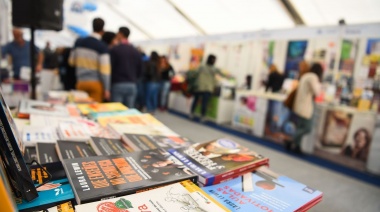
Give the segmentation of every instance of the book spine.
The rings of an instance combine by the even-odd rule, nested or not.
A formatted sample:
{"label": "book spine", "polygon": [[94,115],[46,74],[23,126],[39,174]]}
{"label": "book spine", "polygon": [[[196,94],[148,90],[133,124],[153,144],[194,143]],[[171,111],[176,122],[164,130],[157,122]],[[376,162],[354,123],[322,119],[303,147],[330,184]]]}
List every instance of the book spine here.
{"label": "book spine", "polygon": [[97,156],[103,155],[99,148],[98,147],[96,143],[97,142],[93,140],[93,139],[92,137],[89,141],[89,143],[92,148],[96,154],[97,155],[99,155]]}
{"label": "book spine", "polygon": [[122,135],[121,138],[122,142],[126,143],[132,150],[133,148],[133,151],[141,151],[141,149],[132,142],[126,135]]}
{"label": "book spine", "polygon": [[253,171],[259,167],[268,163],[268,160],[262,160],[262,161],[250,164],[249,164],[246,166],[236,169],[220,174],[215,176],[213,180],[208,180],[205,184],[205,186],[218,184],[224,181],[235,178],[249,172]]}

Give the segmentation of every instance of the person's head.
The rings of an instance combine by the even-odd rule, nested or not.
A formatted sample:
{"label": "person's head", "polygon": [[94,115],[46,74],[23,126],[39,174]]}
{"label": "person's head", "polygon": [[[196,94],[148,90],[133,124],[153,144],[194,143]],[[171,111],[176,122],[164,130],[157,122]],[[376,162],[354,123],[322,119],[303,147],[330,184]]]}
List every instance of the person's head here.
{"label": "person's head", "polygon": [[215,55],[211,54],[209,54],[207,59],[206,64],[212,66],[215,64],[216,60],[217,59]]}
{"label": "person's head", "polygon": [[95,18],[92,23],[93,29],[94,32],[99,34],[103,34],[104,30],[104,27],[105,23],[103,19],[99,18]]}
{"label": "person's head", "polygon": [[169,66],[169,62],[166,56],[161,56],[160,59],[160,67],[163,68],[168,68]]}
{"label": "person's head", "polygon": [[13,28],[12,32],[13,34],[14,40],[15,42],[20,44],[24,42],[23,33],[21,29],[17,28]]}
{"label": "person's head", "polygon": [[257,186],[265,190],[273,190],[275,187],[276,186],[274,182],[270,181],[262,180],[263,181],[258,181],[254,184]]}
{"label": "person's head", "polygon": [[152,51],[150,55],[150,61],[155,62],[159,62],[160,58],[159,54],[155,51]]}
{"label": "person's head", "polygon": [[315,63],[311,66],[310,71],[311,72],[317,75],[317,76],[320,82],[322,80],[323,70],[323,66],[322,68],[321,64],[317,63]]}
{"label": "person's head", "polygon": [[128,27],[120,27],[118,33],[118,35],[117,35],[119,39],[128,39],[130,34],[130,31]]}
{"label": "person's head", "polygon": [[271,64],[269,68],[270,73],[276,73],[274,72],[279,73],[277,66],[275,64]]}
{"label": "person's head", "polygon": [[363,149],[368,147],[371,140],[371,137],[369,131],[366,129],[362,128],[358,130],[357,130],[354,135],[354,147],[356,148]]}
{"label": "person's head", "polygon": [[116,45],[117,41],[116,36],[116,34],[112,32],[107,31],[103,33],[102,37],[102,41],[108,45],[109,46],[111,46]]}
{"label": "person's head", "polygon": [[48,40],[46,43],[46,48],[50,48],[50,42]]}
{"label": "person's head", "polygon": [[301,76],[309,71],[309,65],[305,60],[301,60],[303,61],[299,62],[298,66],[299,70],[299,75],[301,78]]}

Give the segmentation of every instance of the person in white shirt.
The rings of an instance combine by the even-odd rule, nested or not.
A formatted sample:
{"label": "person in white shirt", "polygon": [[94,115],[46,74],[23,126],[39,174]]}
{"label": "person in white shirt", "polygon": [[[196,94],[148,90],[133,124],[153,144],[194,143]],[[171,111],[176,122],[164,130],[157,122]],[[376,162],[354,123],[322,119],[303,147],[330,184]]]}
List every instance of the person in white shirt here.
{"label": "person in white shirt", "polygon": [[320,94],[321,86],[321,81],[323,73],[323,67],[318,63],[314,63],[310,69],[310,71],[302,75],[297,90],[295,98],[293,107],[293,111],[297,116],[296,127],[296,131],[294,135],[293,140],[294,151],[297,153],[302,153],[300,148],[302,139],[304,135],[308,134],[311,130],[312,124],[312,119],[314,108],[314,97]]}

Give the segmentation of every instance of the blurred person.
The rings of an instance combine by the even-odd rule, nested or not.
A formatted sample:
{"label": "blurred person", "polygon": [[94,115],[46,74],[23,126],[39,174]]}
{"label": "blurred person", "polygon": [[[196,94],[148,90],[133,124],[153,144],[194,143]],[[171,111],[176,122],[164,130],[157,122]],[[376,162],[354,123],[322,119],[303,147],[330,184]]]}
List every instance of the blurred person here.
{"label": "blurred person", "polygon": [[354,135],[354,143],[353,145],[349,145],[345,148],[344,149],[342,153],[345,155],[355,159],[358,159],[363,161],[367,161],[368,154],[369,152],[369,148],[371,140],[371,136],[368,130],[363,128],[362,128],[358,130],[357,130]]}
{"label": "blurred person", "polygon": [[121,102],[125,105],[130,108],[134,108],[137,95],[137,82],[142,74],[142,61],[139,51],[129,43],[128,38],[130,34],[130,30],[126,27],[120,27],[118,32],[117,37],[119,44],[113,47],[110,51],[112,72],[111,75],[111,97],[112,101],[117,102]]}
{"label": "blurred person", "polygon": [[59,81],[58,76],[59,72],[58,69],[59,65],[58,56],[58,52],[51,49],[50,42],[48,41],[43,51],[44,58],[43,67],[40,77],[41,93],[46,94],[51,90],[55,89],[59,89]]}
{"label": "blurred person", "polygon": [[307,62],[304,60],[303,60],[299,63],[298,68],[299,66],[299,79],[306,73],[309,71],[309,66],[308,62]]}
{"label": "blurred person", "polygon": [[148,112],[154,114],[158,106],[158,98],[160,85],[159,83],[161,79],[161,75],[159,67],[160,57],[157,52],[153,51],[150,56],[150,57],[149,61],[145,64],[144,71],[144,77],[146,85],[145,96],[145,100],[146,108]]}
{"label": "blurred person", "polygon": [[208,103],[214,90],[217,85],[216,75],[218,74],[223,76],[219,69],[214,66],[215,63],[217,59],[215,55],[209,54],[205,65],[202,65],[198,68],[197,73],[194,91],[194,99],[192,104],[190,118],[194,118],[194,112],[198,102],[201,98],[201,121],[205,121],[205,117],[207,110]]}
{"label": "blurred person", "polygon": [[69,63],[76,67],[76,74],[77,78],[76,89],[87,92],[94,101],[101,102],[104,100],[110,100],[110,77],[111,71],[109,51],[107,45],[101,41],[101,37],[104,33],[104,20],[100,18],[95,18],[92,23],[93,30],[93,34],[84,38],[80,38],[76,41],[73,49],[70,55]]}
{"label": "blurred person", "polygon": [[314,63],[311,68],[309,72],[305,73],[300,80],[295,96],[294,103],[292,110],[297,115],[296,124],[296,131],[293,138],[293,142],[286,141],[285,144],[286,149],[289,150],[293,147],[294,152],[297,153],[302,154],[301,149],[301,143],[303,136],[307,134],[311,131],[312,127],[312,118],[314,110],[314,97],[320,94],[321,87],[321,83],[323,72],[323,67],[318,63]]}
{"label": "blurred person", "polygon": [[264,90],[268,91],[269,89],[273,92],[277,92],[281,91],[283,83],[285,78],[283,74],[279,72],[277,66],[273,64],[271,64],[269,68],[269,70],[270,74],[269,74],[267,82],[265,83],[266,89]]}
{"label": "blurred person", "polygon": [[161,110],[166,110],[167,108],[167,102],[170,90],[171,84],[171,80],[175,74],[175,72],[173,68],[166,57],[164,56],[163,55],[160,59],[161,85],[160,96],[161,96],[160,100],[160,104]]}
{"label": "blurred person", "polygon": [[108,31],[107,31],[102,35],[102,39],[101,40],[110,48],[111,48],[117,45],[118,44],[118,40],[116,34],[116,33]]}
{"label": "blurred person", "polygon": [[75,67],[69,64],[69,59],[72,48],[66,47],[64,48],[63,48],[60,54],[59,65],[60,69],[60,73],[61,81],[63,84],[64,90],[68,91],[73,90],[75,90],[76,86],[77,79],[76,78],[76,72]]}
{"label": "blurred person", "polygon": [[149,58],[143,51],[140,47],[137,47],[138,52],[139,50],[141,61],[142,59],[142,67],[143,75],[142,73],[137,81],[137,93],[136,104],[136,108],[141,111],[142,111],[145,106],[145,101],[146,97],[145,96],[145,92],[146,86],[144,73],[146,69],[147,68],[145,68],[149,60]]}
{"label": "blurred person", "polygon": [[[2,47],[1,51],[3,56],[10,56],[10,60],[12,64],[13,70],[13,78],[17,80],[21,79],[20,78],[21,67],[30,67],[31,63],[30,58],[30,49],[31,43],[28,41],[24,40],[22,30],[18,28],[14,28],[12,31],[14,39],[13,41],[9,43]],[[35,50],[36,58],[36,66],[35,68],[36,72],[40,72],[42,70],[43,66],[43,53],[36,47],[35,46],[36,52]]]}

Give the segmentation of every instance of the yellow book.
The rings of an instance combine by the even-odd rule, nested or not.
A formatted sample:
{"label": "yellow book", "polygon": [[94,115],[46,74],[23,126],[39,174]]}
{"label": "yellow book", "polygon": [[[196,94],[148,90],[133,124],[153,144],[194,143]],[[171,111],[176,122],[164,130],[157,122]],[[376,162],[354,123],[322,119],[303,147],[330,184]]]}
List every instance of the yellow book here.
{"label": "yellow book", "polygon": [[371,102],[371,101],[366,99],[363,99],[359,100],[358,106],[358,110],[362,111],[366,111],[370,110]]}
{"label": "yellow book", "polygon": [[148,125],[163,125],[162,123],[153,116],[150,114],[141,114],[137,115],[132,115],[120,116],[100,117],[97,120],[100,125],[105,127],[106,126],[111,123],[125,124],[129,124]]}
{"label": "yellow book", "polygon": [[113,102],[111,103],[101,103],[83,104],[77,104],[77,107],[83,115],[87,115],[90,113],[104,112],[123,111],[129,109],[121,103],[117,102]]}
{"label": "yellow book", "polygon": [[9,212],[17,211],[16,206],[16,205],[12,196],[11,190],[6,174],[5,176],[5,171],[3,168],[3,163],[0,158],[0,211]]}

